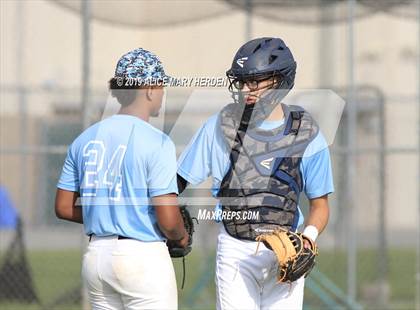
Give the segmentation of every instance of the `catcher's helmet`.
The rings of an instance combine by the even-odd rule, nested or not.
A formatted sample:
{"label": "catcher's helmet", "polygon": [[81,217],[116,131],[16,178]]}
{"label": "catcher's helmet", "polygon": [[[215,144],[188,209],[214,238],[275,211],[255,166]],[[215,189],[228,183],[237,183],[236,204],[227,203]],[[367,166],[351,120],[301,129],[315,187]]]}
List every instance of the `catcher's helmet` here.
{"label": "catcher's helmet", "polygon": [[279,88],[289,90],[293,88],[296,70],[296,63],[290,50],[280,38],[264,37],[249,41],[242,46],[237,52],[233,60],[231,67],[226,73],[231,82],[230,89],[234,80],[243,80],[254,79],[258,80],[271,77],[280,77],[279,82],[274,88]]}

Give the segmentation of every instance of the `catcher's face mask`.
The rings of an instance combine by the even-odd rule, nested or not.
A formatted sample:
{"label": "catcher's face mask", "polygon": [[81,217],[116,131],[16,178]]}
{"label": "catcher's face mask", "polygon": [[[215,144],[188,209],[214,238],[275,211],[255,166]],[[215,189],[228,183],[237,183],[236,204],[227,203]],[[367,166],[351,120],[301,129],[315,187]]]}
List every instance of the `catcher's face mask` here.
{"label": "catcher's face mask", "polygon": [[247,79],[249,80],[233,79],[232,83],[236,90],[241,93],[244,101],[243,103],[248,105],[249,104],[255,104],[263,95],[267,90],[274,88],[275,84],[277,84],[275,77],[271,77],[267,79],[266,78],[262,79]]}
{"label": "catcher's face mask", "polygon": [[258,74],[243,76],[228,75],[229,83],[229,90],[234,101],[236,103],[247,108],[245,109],[248,113],[252,113],[251,121],[250,124],[265,120],[286,95],[289,91],[289,89],[285,89],[287,84],[286,77],[277,72],[273,72],[269,74]]}
{"label": "catcher's face mask", "polygon": [[272,89],[278,89],[281,83],[281,76],[274,73],[259,75],[255,74],[255,75],[242,76],[228,75],[229,83],[229,90],[232,94],[233,99],[237,102],[244,104],[255,104],[263,95],[267,90]]}

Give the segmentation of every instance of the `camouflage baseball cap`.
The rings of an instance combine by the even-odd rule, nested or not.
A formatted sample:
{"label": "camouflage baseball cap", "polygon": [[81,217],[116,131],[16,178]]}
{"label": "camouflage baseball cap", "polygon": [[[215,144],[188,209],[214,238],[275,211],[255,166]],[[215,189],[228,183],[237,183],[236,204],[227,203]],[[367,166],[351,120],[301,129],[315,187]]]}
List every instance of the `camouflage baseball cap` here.
{"label": "camouflage baseball cap", "polygon": [[115,77],[130,78],[141,80],[147,84],[147,81],[152,80],[169,80],[171,77],[165,74],[162,63],[159,59],[155,54],[142,48],[138,48],[123,55],[119,60],[116,67],[115,73]]}

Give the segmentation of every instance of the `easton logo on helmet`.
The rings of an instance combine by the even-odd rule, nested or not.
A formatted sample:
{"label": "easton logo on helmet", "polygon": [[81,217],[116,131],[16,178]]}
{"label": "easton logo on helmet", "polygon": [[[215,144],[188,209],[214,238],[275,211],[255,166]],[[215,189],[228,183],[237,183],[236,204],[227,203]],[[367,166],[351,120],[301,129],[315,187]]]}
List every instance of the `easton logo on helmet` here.
{"label": "easton logo on helmet", "polygon": [[237,64],[242,68],[243,68],[244,62],[249,58],[247,57],[243,57],[237,60]]}

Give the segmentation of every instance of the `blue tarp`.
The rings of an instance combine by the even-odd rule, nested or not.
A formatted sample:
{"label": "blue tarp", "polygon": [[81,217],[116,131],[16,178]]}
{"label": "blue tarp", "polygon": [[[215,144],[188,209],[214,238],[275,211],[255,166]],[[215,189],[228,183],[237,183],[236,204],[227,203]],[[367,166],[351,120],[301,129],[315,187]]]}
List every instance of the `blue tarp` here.
{"label": "blue tarp", "polygon": [[0,229],[14,229],[17,227],[18,221],[19,216],[16,209],[15,208],[5,187],[0,185]]}

